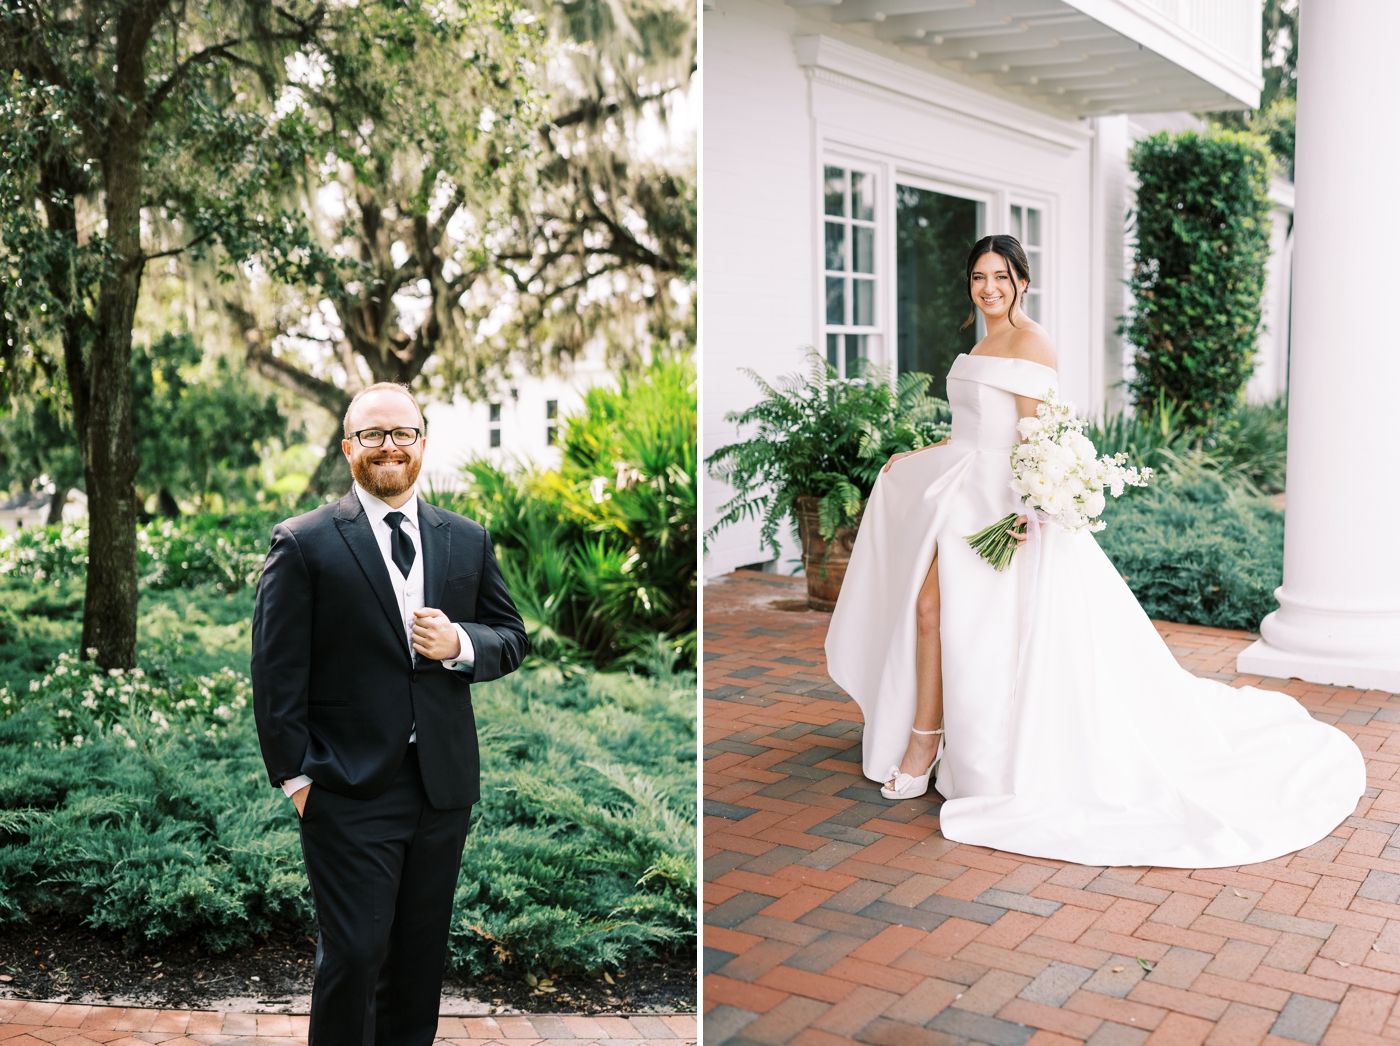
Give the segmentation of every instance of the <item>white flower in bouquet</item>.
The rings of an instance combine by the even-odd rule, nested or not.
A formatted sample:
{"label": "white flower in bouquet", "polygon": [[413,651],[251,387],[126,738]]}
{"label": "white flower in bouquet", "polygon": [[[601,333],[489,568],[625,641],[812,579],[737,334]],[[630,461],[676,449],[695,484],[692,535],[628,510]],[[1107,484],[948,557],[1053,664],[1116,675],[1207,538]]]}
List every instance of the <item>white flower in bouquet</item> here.
{"label": "white flower in bouquet", "polygon": [[[1086,422],[1073,416],[1072,409],[1048,391],[1034,418],[1022,418],[1016,427],[1023,441],[1011,453],[1012,477],[1011,488],[1031,512],[1039,512],[1042,519],[1072,532],[1087,529],[1094,533],[1107,526],[1100,518],[1106,504],[1105,493],[1118,498],[1126,486],[1145,486],[1152,477],[1152,469],[1128,467],[1126,454],[1098,456],[1093,443],[1083,433]],[[1018,514],[1014,512],[967,539],[976,551],[1000,571],[1009,564],[1018,543],[1011,532]]]}

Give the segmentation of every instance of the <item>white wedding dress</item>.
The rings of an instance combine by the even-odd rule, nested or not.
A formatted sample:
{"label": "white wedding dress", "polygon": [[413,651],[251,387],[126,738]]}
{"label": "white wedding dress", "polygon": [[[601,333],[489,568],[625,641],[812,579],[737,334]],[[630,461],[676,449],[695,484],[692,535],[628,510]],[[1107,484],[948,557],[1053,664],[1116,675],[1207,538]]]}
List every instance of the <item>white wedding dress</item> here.
{"label": "white wedding dress", "polygon": [[948,396],[953,412],[951,442],[902,459],[880,476],[871,494],[825,644],[830,675],[856,700],[865,716],[863,770],[871,780],[886,781],[906,750],[915,711],[916,598],[937,549],[939,569],[945,734],[934,784],[942,796],[941,831],[950,840],[1089,865],[1228,866],[1266,861],[1313,844],[1351,814],[1366,785],[1361,751],[1341,730],[1315,720],[1290,696],[1198,678],[1181,668],[1092,535],[1043,524],[1037,550],[1025,545],[1001,573],[974,553],[965,538],[1021,506],[1010,488],[1010,450],[1017,440],[1015,394],[1041,399],[1057,384],[1055,371],[1027,360],[961,355],[948,373]]}

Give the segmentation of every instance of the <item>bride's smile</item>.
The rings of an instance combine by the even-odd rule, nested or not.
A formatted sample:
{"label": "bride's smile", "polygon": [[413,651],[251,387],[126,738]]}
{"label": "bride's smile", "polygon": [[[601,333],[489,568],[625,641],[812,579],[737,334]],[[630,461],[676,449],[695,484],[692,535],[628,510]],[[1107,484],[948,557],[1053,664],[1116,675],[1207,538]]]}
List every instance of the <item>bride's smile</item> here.
{"label": "bride's smile", "polygon": [[1006,318],[1014,300],[1024,296],[1025,286],[1017,287],[1007,262],[999,254],[989,253],[976,263],[970,277],[970,291],[974,303],[988,321]]}

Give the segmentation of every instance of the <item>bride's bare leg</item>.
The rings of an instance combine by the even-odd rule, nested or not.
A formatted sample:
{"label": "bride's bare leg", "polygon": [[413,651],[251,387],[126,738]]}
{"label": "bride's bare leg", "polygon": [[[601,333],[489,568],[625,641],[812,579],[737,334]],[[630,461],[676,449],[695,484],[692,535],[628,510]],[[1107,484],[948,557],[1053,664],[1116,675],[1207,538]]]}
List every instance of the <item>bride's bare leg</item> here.
{"label": "bride's bare leg", "polygon": [[[913,725],[916,730],[931,731],[942,727],[943,711],[940,622],[941,612],[937,557],[936,552],[918,596],[916,606],[917,631],[916,652],[916,711]],[[936,755],[941,735],[911,733],[906,752],[900,764],[900,772],[920,777],[928,770]]]}

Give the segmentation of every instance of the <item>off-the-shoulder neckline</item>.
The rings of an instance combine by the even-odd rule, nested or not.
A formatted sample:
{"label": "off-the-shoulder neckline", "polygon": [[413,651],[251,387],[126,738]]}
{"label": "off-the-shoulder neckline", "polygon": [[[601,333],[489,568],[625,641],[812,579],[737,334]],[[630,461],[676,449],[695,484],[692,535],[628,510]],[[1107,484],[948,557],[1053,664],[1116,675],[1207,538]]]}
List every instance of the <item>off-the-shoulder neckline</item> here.
{"label": "off-the-shoulder neckline", "polygon": [[987,355],[975,355],[971,353],[959,353],[956,359],[999,360],[1024,364],[1041,368],[1057,375],[1057,370],[1046,365],[1022,358]]}

